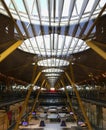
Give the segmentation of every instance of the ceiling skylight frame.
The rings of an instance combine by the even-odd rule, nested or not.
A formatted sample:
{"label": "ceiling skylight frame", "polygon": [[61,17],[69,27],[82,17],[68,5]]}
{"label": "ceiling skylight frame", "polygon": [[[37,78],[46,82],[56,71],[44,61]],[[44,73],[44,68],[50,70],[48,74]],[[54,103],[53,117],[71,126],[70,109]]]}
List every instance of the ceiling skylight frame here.
{"label": "ceiling skylight frame", "polygon": [[38,67],[39,66],[51,67],[55,67],[68,66],[69,65],[69,61],[56,58],[48,58],[50,59],[46,59],[38,61],[37,65],[38,63]]}
{"label": "ceiling skylight frame", "polygon": [[55,68],[50,68],[42,70],[42,72],[47,73],[60,73],[65,71],[63,69]]}
{"label": "ceiling skylight frame", "polygon": [[[94,3],[92,1],[87,2],[89,3],[92,5],[95,5],[96,5],[97,2],[97,7],[98,7],[97,10],[100,10],[103,6],[104,3],[103,0],[99,1],[101,0],[95,0]],[[17,14],[10,6],[11,4],[9,3],[8,5],[8,1],[10,1],[12,3],[11,1],[15,1],[13,0],[5,0],[5,2],[10,10],[11,13],[13,13],[13,17],[17,19],[18,19]],[[21,6],[21,10],[19,10],[20,16],[22,17],[23,21],[27,21],[26,20],[28,21],[28,18],[26,14],[24,13],[27,13],[22,11],[21,12],[22,8]],[[34,23],[35,20],[38,25],[39,23],[39,19],[36,15],[38,14],[34,15],[31,13],[30,14],[32,23]],[[66,17],[62,14],[61,23],[59,24],[63,25],[67,23],[62,21],[68,21],[68,20],[70,16],[68,13],[67,18],[67,20]],[[49,18],[48,18],[49,16],[45,17],[47,16],[41,16],[42,18],[42,24],[48,24],[49,20]],[[72,7],[76,4],[78,4],[78,1],[72,0],[70,0],[68,4],[73,5],[69,7],[70,11],[72,11]],[[58,27],[58,24],[58,23],[60,19],[60,16],[57,21],[57,16],[55,16],[56,20],[55,18],[55,22],[54,26],[55,25],[57,24]],[[84,14],[87,13],[91,12],[91,8],[89,7],[86,13],[85,11]],[[6,14],[3,8],[2,7],[1,5],[0,7],[1,9],[3,14]],[[66,2],[66,0],[62,1],[64,0],[61,0],[61,4],[65,4]],[[83,3],[83,1],[86,3],[88,0],[82,0],[80,2],[82,5]],[[19,3],[20,1],[18,0],[17,5],[19,8],[20,6],[21,3]],[[79,14],[76,13],[75,18],[76,16],[79,20]],[[30,8],[33,8],[34,11],[35,9],[36,8],[32,7],[34,5],[30,6]],[[58,11],[58,13],[54,12],[59,15],[60,14],[62,13],[60,12]],[[82,8],[86,8],[86,4],[82,6],[84,7]],[[29,1],[27,0],[25,0],[28,5]],[[57,11],[59,7],[56,6],[56,9]],[[53,20],[51,20],[51,25],[54,23],[52,22]],[[74,18],[73,14],[71,20]],[[49,9],[46,9],[46,13],[48,10]],[[60,1],[58,0],[58,4]],[[31,1],[35,3],[37,2]],[[50,4],[51,6],[51,2],[50,0]],[[47,7],[48,4],[46,4]],[[64,6],[63,9],[65,8]],[[78,6],[77,9],[78,11]],[[49,2],[45,2],[47,3]],[[52,17],[50,18],[52,19]],[[47,18],[47,22],[46,20]],[[66,20],[64,20],[65,18]],[[91,4],[91,3],[92,2],[92,4]],[[61,6],[60,8],[61,9]],[[93,7],[92,8],[93,10]]]}
{"label": "ceiling skylight frame", "polygon": [[[29,36],[28,31],[27,30],[29,26],[30,24],[31,26],[31,20],[29,19],[30,22],[29,23],[25,29],[25,26],[23,22],[20,22],[22,27],[23,27],[24,32],[28,38]],[[19,12],[17,8],[16,3],[13,2],[16,2],[12,0],[11,2],[12,2],[14,9],[17,13],[17,17],[18,16],[20,21],[22,21],[21,16],[20,18]],[[35,52],[32,44],[29,38],[29,41],[34,52]],[[41,54],[37,41],[36,42],[37,46],[40,53]],[[30,50],[26,45],[24,41],[25,46],[29,51],[30,53]],[[36,36],[35,39],[36,41]],[[21,45],[20,48],[22,47]],[[26,9],[27,9],[27,8],[26,7]],[[28,13],[27,12],[27,14],[28,14]],[[24,35],[24,34],[23,33],[23,35]]]}
{"label": "ceiling skylight frame", "polygon": [[57,77],[61,75],[58,73],[48,73],[44,75],[48,77],[55,76]]}

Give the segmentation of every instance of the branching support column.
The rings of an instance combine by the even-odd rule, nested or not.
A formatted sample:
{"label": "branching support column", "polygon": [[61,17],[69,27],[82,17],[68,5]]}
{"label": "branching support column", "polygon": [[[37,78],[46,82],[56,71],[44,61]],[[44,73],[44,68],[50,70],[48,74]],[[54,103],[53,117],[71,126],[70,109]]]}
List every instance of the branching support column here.
{"label": "branching support column", "polygon": [[21,120],[22,115],[28,103],[29,98],[34,86],[35,83],[36,85],[36,83],[38,79],[41,74],[41,72],[39,72],[37,76],[33,82],[33,84],[32,82],[33,86],[30,86],[30,88],[27,95],[25,100],[21,111],[19,115],[19,118],[18,119],[15,127],[14,130],[17,130],[20,122]]}
{"label": "branching support column", "polygon": [[86,112],[84,108],[80,97],[75,85],[73,81],[72,81],[66,71],[65,74],[73,88],[76,94],[78,101],[79,104],[81,109],[86,122],[88,126],[88,129],[91,130],[92,130],[92,128],[88,118],[86,114]]}
{"label": "branching support column", "polygon": [[94,44],[97,42],[91,41],[87,41],[86,44],[90,47],[98,54],[103,58],[106,60],[106,52],[105,52],[96,45]]}
{"label": "branching support column", "polygon": [[74,109],[73,109],[71,100],[68,93],[66,88],[62,80],[61,79],[61,83],[65,90],[65,93],[69,102],[70,107],[72,111],[74,114],[74,118],[77,122],[77,118],[75,114]]}
{"label": "branching support column", "polygon": [[9,55],[16,49],[19,48],[17,47],[21,45],[23,41],[21,40],[20,40],[18,41],[11,46],[6,50],[0,54],[0,62],[1,62]]}

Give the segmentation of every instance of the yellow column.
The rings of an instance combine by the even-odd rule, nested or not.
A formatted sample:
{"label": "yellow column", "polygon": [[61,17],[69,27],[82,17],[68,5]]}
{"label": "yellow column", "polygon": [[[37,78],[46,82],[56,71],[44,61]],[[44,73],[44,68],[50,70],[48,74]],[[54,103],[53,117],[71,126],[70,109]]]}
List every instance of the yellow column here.
{"label": "yellow column", "polygon": [[17,47],[21,45],[23,41],[21,40],[20,40],[15,43],[2,53],[0,55],[0,63],[2,61],[9,55],[16,49],[19,48]]}
{"label": "yellow column", "polygon": [[67,72],[65,72],[65,74],[67,78],[72,86],[76,94],[77,99],[80,107],[82,111],[83,115],[88,126],[88,129],[91,130],[92,130],[92,129],[91,125],[86,114],[86,112],[84,108],[80,97],[76,87],[74,83],[70,78]]}
{"label": "yellow column", "polygon": [[105,52],[97,46],[94,44],[98,42],[90,41],[86,41],[86,44],[90,47],[98,54],[103,58],[106,60],[106,52]]}
{"label": "yellow column", "polygon": [[31,115],[29,117],[29,121],[32,117],[32,112],[34,111],[38,98],[41,91],[41,89],[45,82],[45,79],[42,83],[42,84],[39,90],[35,99],[34,104],[31,111]]}
{"label": "yellow column", "polygon": [[77,118],[75,114],[74,109],[73,109],[71,100],[69,96],[66,88],[62,80],[60,80],[63,87],[64,87],[65,91],[65,93],[69,102],[70,107],[72,111],[74,114],[74,118],[77,122]]}
{"label": "yellow column", "polygon": [[41,89],[45,82],[45,79],[42,83],[40,88],[35,99],[34,104],[32,108],[31,114],[34,110],[38,99],[38,98],[41,91]]}
{"label": "yellow column", "polygon": [[22,115],[28,103],[29,98],[31,93],[33,89],[34,83],[35,85],[38,79],[41,74],[41,72],[39,72],[37,76],[33,82],[32,85],[33,83],[32,87],[31,85],[28,91],[28,93],[25,100],[21,111],[19,115],[18,119],[16,123],[16,125],[14,129],[15,130],[17,130],[20,122],[21,120]]}
{"label": "yellow column", "polygon": [[50,90],[50,86],[46,81],[45,87],[49,90]]}
{"label": "yellow column", "polygon": [[55,89],[56,90],[57,90],[57,86],[56,83],[54,87]]}

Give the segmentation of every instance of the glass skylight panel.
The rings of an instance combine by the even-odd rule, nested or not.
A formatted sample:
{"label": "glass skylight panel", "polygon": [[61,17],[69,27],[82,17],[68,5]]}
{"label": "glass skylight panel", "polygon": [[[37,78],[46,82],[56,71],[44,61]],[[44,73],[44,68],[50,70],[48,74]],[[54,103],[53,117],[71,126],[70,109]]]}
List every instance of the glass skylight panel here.
{"label": "glass skylight panel", "polygon": [[[19,20],[19,18],[16,11],[14,9],[13,3],[18,7],[17,10],[18,11],[20,16],[23,22],[24,21],[29,22],[29,20],[25,7],[26,4],[27,6],[27,10],[29,10],[30,20],[31,18],[31,23],[36,24],[40,24],[39,14],[38,11],[40,12],[40,15],[42,23],[43,24],[49,25],[49,14],[50,12],[51,25],[56,26],[58,26],[58,24],[61,18],[61,22],[60,25],[67,25],[69,21],[73,20],[74,21],[70,22],[71,24],[77,22],[79,18],[83,7],[85,11],[84,12],[82,15],[82,17],[81,19],[86,20],[86,17],[89,17],[92,12],[93,8],[95,8],[95,11],[100,9],[101,8],[105,5],[106,1],[106,0],[56,0],[55,5],[54,4],[54,0],[49,0],[49,3],[48,0],[4,0],[6,4],[9,9],[9,10],[14,18]],[[7,14],[0,1],[0,12],[7,15]],[[55,20],[54,17],[54,5],[55,7]],[[85,17],[83,17],[84,14],[90,14]],[[50,8],[50,9],[48,12],[48,8]],[[50,5],[47,4],[50,3]],[[96,15],[93,16],[96,17]],[[86,3],[88,4],[83,4]],[[106,10],[105,13],[106,15]],[[38,9],[37,7],[38,5]],[[63,5],[63,9],[62,7]],[[98,8],[99,6],[100,8]]]}
{"label": "glass skylight panel", "polygon": [[59,59],[54,58],[43,60],[38,61],[37,65],[38,63],[38,66],[46,66],[50,67],[50,66],[54,67],[61,66],[65,66],[69,65],[69,62],[66,60]]}
{"label": "glass skylight panel", "polygon": [[64,0],[64,6],[63,10],[62,17],[66,17],[64,16],[69,13],[69,9],[70,5],[67,1],[68,0]]}
{"label": "glass skylight panel", "polygon": [[100,0],[100,3],[99,4],[101,9],[106,3],[106,0]]}
{"label": "glass skylight panel", "polygon": [[79,14],[80,14],[82,5],[83,5],[83,2],[87,3],[85,2],[89,0],[80,0],[80,3],[79,0],[76,0],[76,5],[78,13]]}
{"label": "glass skylight panel", "polygon": [[48,73],[50,74],[46,74],[44,75],[48,77],[53,76],[57,76],[55,77],[60,76],[60,74],[52,73]]}
{"label": "glass skylight panel", "polygon": [[56,68],[48,68],[50,69],[45,69],[41,71],[43,72],[47,72],[51,73],[52,72],[53,73],[64,72],[64,70]]}
{"label": "glass skylight panel", "polygon": [[[28,52],[29,52],[30,49],[30,53],[36,54],[44,56],[46,55],[50,56],[54,56],[65,55],[72,54],[74,53],[74,49],[75,45],[76,47],[78,46],[79,48],[78,49],[76,52],[76,53],[81,51],[79,49],[80,47],[81,49],[82,41],[84,45],[85,44],[86,47],[86,43],[82,40],[74,37],[68,36],[66,36],[66,40],[65,41],[65,36],[62,35],[54,34],[50,34],[52,35],[44,35],[43,37],[41,36],[36,36],[36,40],[35,41],[35,37],[33,37],[24,41],[24,44],[21,44],[22,48],[20,46],[20,49],[25,48],[27,48],[22,50]],[[50,36],[53,42],[53,35],[54,35],[54,38],[57,38],[57,35],[58,35],[58,47],[57,44],[57,39],[55,39],[54,39],[54,43],[50,42]],[[33,45],[33,50],[32,48]],[[44,40],[43,38],[44,36]],[[45,44],[44,42],[45,40]],[[27,47],[24,47],[25,46]]]}
{"label": "glass skylight panel", "polygon": [[89,1],[86,7],[85,12],[86,13],[91,11],[93,7],[93,5],[95,1],[96,0],[92,0],[92,4],[91,5],[91,1]]}

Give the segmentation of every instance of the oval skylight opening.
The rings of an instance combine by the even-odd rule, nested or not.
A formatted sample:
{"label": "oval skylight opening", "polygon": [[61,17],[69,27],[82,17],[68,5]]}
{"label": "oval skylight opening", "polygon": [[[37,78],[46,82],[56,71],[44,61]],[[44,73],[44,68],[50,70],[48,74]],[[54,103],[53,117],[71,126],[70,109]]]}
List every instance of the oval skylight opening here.
{"label": "oval skylight opening", "polygon": [[50,69],[45,69],[41,71],[44,72],[48,72],[51,73],[49,72],[53,73],[64,72],[64,70],[56,68],[48,68]]}
{"label": "oval skylight opening", "polygon": [[53,67],[64,66],[68,66],[69,64],[70,63],[66,60],[59,59],[53,58],[49,58],[51,59],[47,59],[38,61],[37,65],[38,63],[38,66]]}
{"label": "oval skylight opening", "polygon": [[72,54],[80,52],[85,50],[89,48],[86,43],[86,42],[80,39],[74,37],[62,35],[54,34],[50,34],[52,35],[45,35],[41,36],[33,37],[24,41],[19,48],[20,49],[26,52],[34,54],[38,54],[40,56],[59,56]]}
{"label": "oval skylight opening", "polygon": [[49,77],[56,76],[56,77],[60,76],[60,74],[52,73],[48,73],[50,74],[45,74],[45,76]]}

